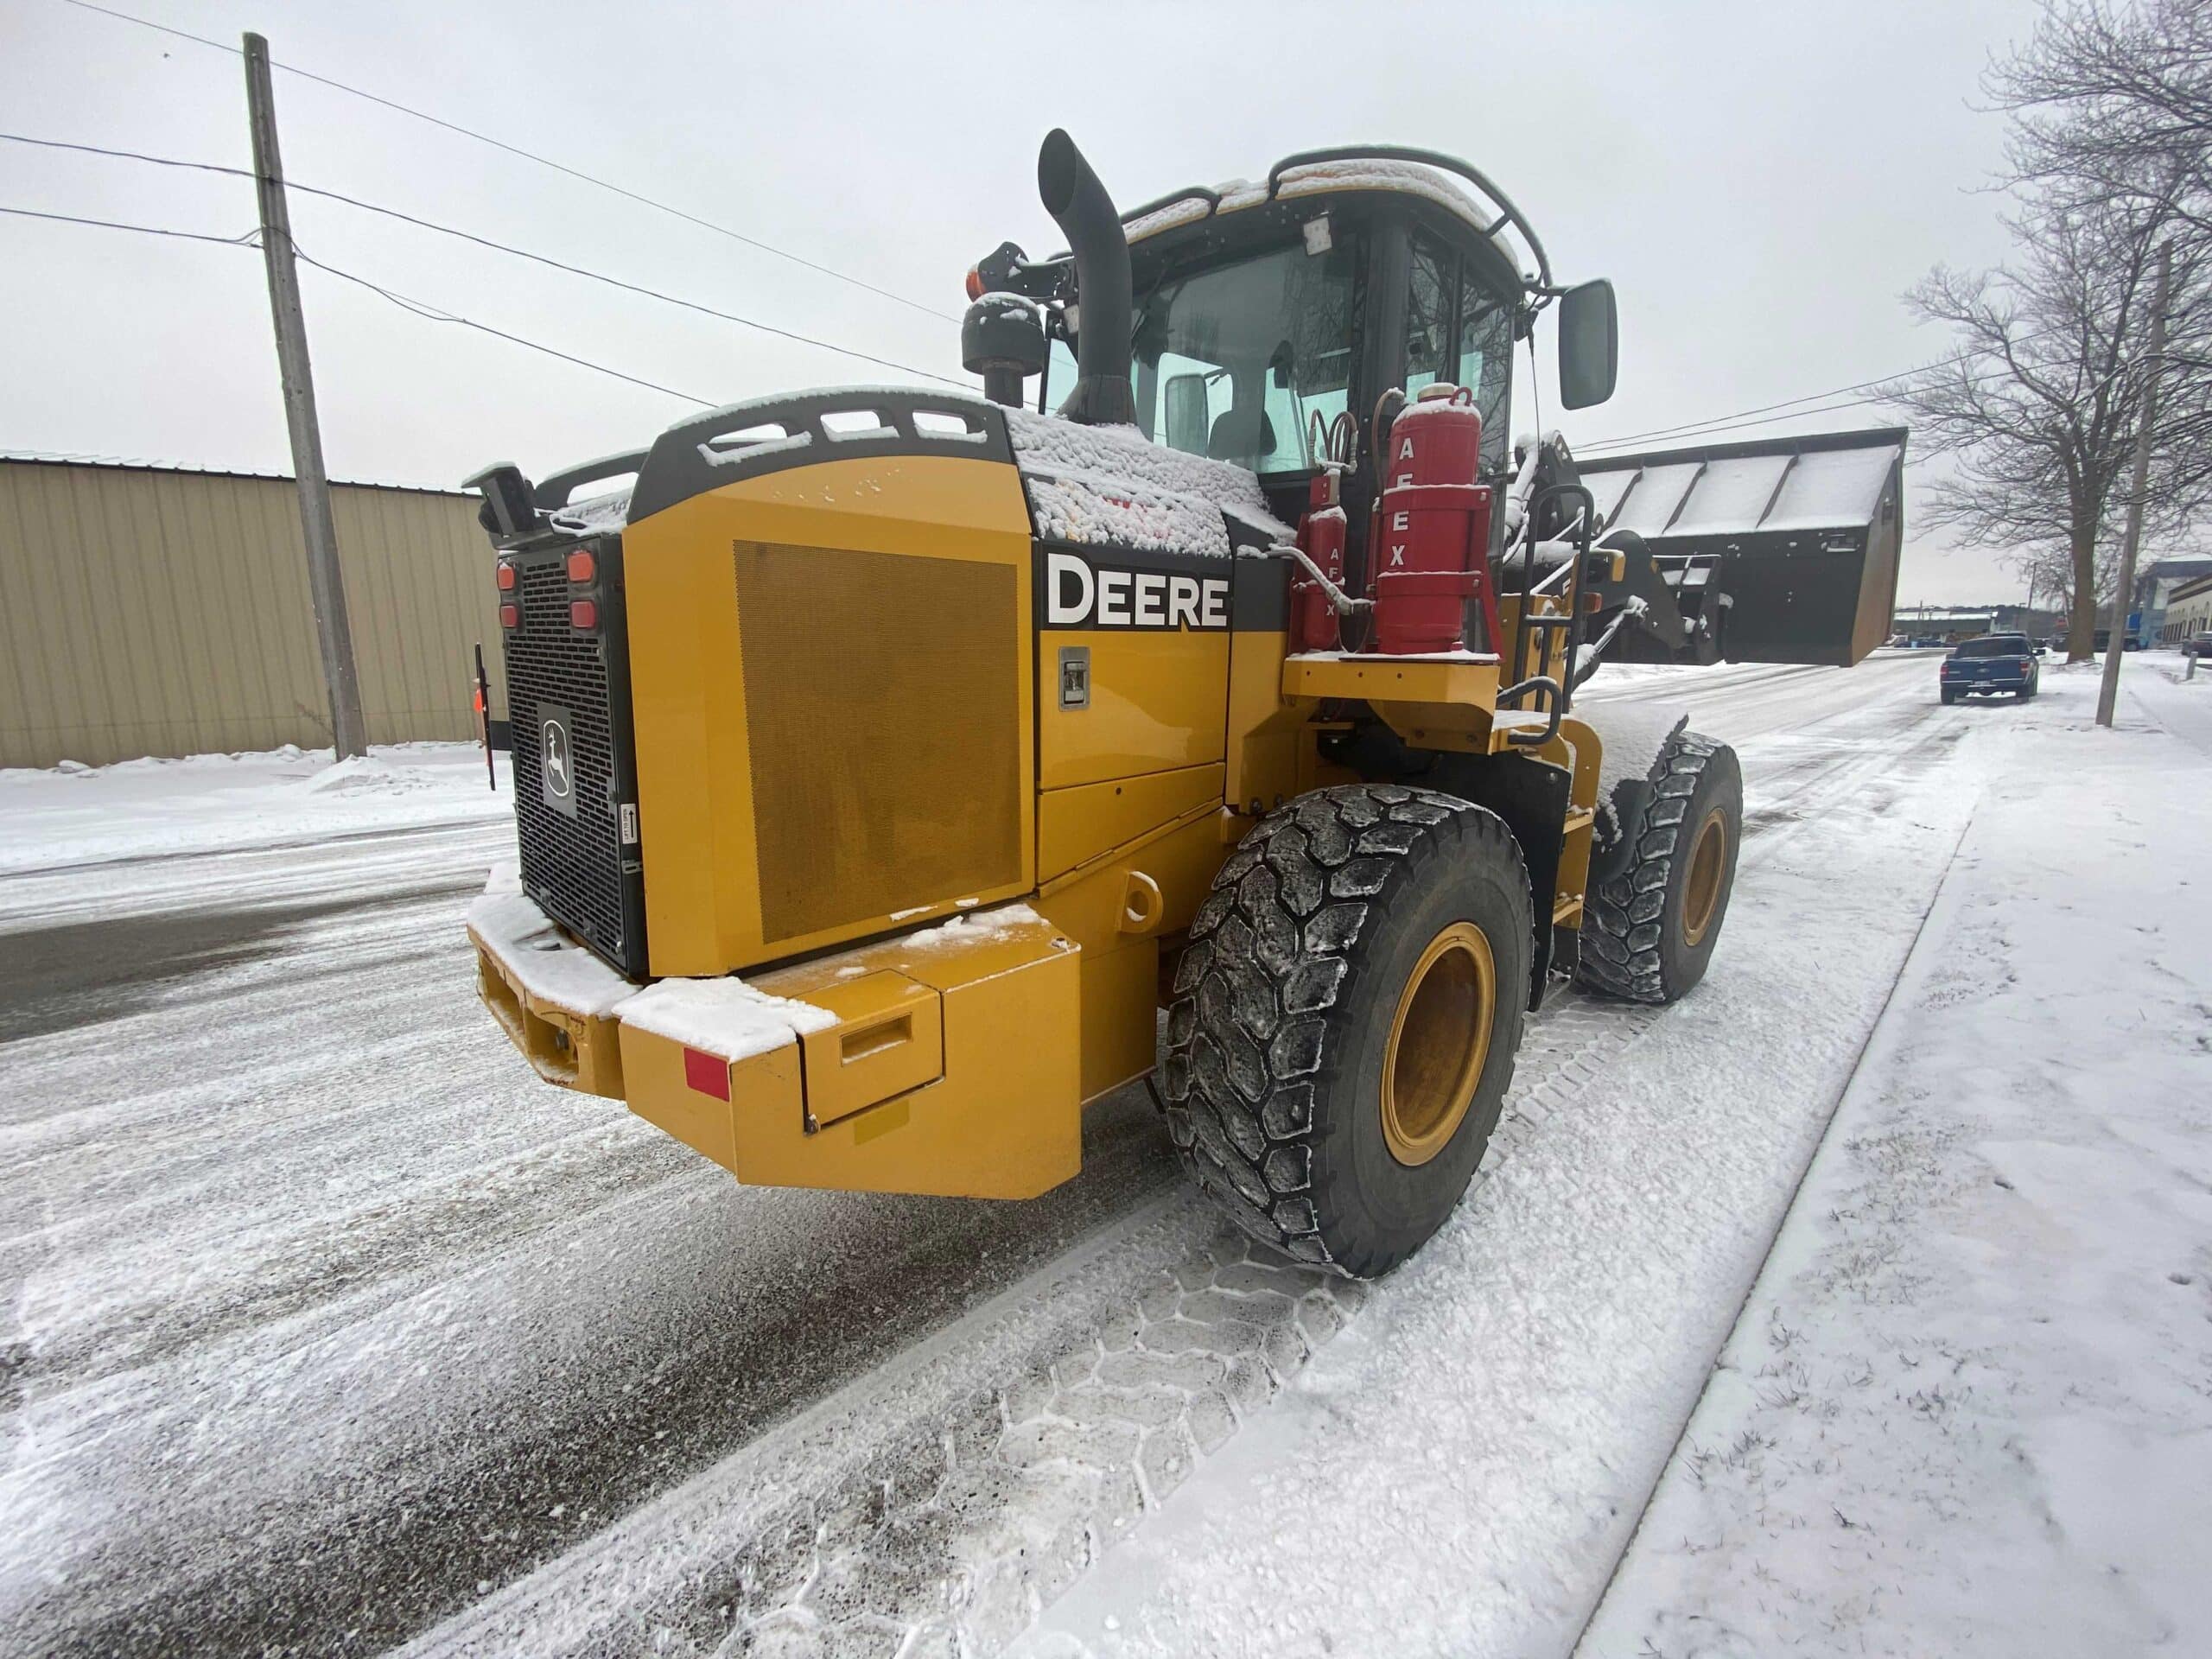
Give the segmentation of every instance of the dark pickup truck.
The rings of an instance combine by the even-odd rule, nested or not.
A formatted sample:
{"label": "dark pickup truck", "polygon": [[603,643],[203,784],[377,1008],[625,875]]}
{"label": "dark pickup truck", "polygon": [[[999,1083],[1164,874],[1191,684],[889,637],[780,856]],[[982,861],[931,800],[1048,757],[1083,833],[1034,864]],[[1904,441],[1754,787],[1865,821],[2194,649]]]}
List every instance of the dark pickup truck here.
{"label": "dark pickup truck", "polygon": [[2011,693],[2024,700],[2036,695],[2039,680],[2038,648],[2024,634],[1994,634],[1962,641],[1949,652],[1940,667],[1941,701],[1948,705],[1967,696]]}

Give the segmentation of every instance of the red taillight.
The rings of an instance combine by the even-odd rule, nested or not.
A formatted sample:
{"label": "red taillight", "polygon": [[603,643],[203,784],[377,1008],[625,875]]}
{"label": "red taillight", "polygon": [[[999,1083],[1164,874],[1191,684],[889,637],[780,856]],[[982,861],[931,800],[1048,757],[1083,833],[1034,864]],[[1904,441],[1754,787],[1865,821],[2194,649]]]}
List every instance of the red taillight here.
{"label": "red taillight", "polygon": [[965,292],[971,301],[980,300],[984,291],[983,281],[978,270],[971,267],[966,274],[964,281]]}
{"label": "red taillight", "polygon": [[516,568],[512,563],[501,562],[495,568],[495,585],[499,591],[505,592],[512,591],[516,588],[518,578]]}
{"label": "red taillight", "polygon": [[571,551],[568,556],[566,567],[568,578],[572,583],[586,583],[594,580],[596,574],[596,563],[594,555],[588,550],[581,548]]}
{"label": "red taillight", "polygon": [[500,604],[499,610],[499,622],[504,628],[512,629],[518,626],[520,620],[519,606],[512,602]]}
{"label": "red taillight", "polygon": [[590,630],[597,626],[598,617],[596,603],[590,600],[577,600],[571,602],[569,612],[572,626],[580,630]]}

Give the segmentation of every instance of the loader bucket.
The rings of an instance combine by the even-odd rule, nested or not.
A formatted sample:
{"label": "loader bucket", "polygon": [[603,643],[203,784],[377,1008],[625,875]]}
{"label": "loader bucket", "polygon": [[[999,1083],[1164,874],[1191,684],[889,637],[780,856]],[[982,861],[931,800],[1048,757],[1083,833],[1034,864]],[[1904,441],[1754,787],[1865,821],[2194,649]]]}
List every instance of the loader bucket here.
{"label": "loader bucket", "polygon": [[1694,660],[1848,665],[1857,663],[1889,634],[1902,537],[1902,469],[1907,432],[1900,428],[1772,439],[1581,460],[1577,466],[1606,531],[1638,536],[1688,624],[1691,644],[1673,651],[1650,632],[1624,636],[1611,656],[1621,660],[1657,662]]}

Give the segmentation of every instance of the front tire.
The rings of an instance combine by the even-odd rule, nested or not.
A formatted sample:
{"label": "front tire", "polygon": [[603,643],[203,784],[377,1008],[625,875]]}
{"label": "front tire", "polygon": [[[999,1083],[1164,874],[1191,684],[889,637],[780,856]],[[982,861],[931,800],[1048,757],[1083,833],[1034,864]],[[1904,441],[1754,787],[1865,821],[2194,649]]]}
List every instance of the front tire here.
{"label": "front tire", "polygon": [[1742,834],[1741,768],[1732,748],[1685,730],[1671,737],[1651,772],[1653,791],[1626,870],[1596,885],[1588,896],[1579,975],[1585,984],[1623,999],[1656,1004],[1675,1002],[1702,980],[1717,941],[1731,897]]}
{"label": "front tire", "polygon": [[1488,810],[1433,791],[1386,784],[1317,790],[1264,817],[1223,867],[1197,914],[1175,977],[1160,1075],[1171,1137],[1192,1179],[1245,1232],[1298,1258],[1365,1278],[1386,1273],[1416,1250],[1452,1212],[1478,1165],[1511,1078],[1532,970],[1530,896],[1520,849],[1504,823]]}

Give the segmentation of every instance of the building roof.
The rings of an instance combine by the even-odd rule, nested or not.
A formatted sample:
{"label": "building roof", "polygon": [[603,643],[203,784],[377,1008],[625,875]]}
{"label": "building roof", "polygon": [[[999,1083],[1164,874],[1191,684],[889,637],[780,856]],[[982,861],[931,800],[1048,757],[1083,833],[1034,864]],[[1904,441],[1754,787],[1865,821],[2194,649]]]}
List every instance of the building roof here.
{"label": "building roof", "polygon": [[[295,475],[279,472],[200,467],[142,459],[60,452],[0,451],[0,463],[89,467],[108,470],[149,472],[232,479],[244,479],[293,483]],[[381,480],[343,480],[332,478],[333,486],[375,489],[457,497],[469,496],[471,493],[448,488]]]}
{"label": "building roof", "polygon": [[2183,582],[2167,594],[2169,606],[2177,601],[2191,598],[2212,590],[2212,570],[2208,570],[2207,574]]}

